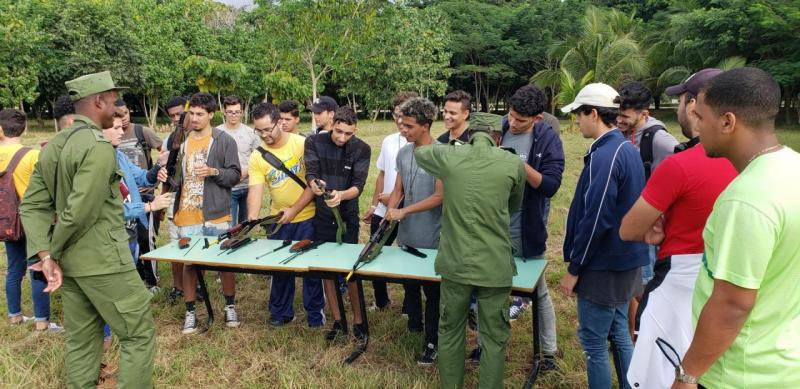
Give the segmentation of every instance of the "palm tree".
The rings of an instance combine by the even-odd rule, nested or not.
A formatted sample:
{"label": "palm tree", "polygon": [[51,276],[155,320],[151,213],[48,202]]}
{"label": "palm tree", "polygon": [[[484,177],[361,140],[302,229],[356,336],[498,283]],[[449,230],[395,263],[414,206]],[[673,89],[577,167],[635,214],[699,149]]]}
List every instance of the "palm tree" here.
{"label": "palm tree", "polygon": [[582,33],[573,38],[558,42],[549,51],[550,58],[560,58],[558,65],[538,72],[530,80],[541,87],[551,89],[554,97],[553,107],[571,102],[584,85],[594,82],[603,82],[617,87],[626,81],[642,77],[648,73],[648,65],[643,52],[635,37],[639,24],[632,14],[625,14],[616,10],[610,10],[593,7],[589,7],[584,18]]}

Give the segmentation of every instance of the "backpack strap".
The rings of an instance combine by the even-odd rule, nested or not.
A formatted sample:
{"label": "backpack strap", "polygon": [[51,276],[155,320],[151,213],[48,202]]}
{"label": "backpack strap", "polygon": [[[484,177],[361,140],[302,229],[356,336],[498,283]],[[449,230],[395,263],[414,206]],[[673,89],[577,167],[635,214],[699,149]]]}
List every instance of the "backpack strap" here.
{"label": "backpack strap", "polygon": [[664,127],[656,125],[648,128],[643,131],[639,147],[640,149],[640,155],[644,166],[646,182],[650,178],[652,171],[652,167],[654,160],[653,145],[655,136],[657,132],[662,130],[667,131]]}
{"label": "backpack strap", "polygon": [[8,165],[4,171],[0,172],[0,177],[2,177],[9,172],[13,173],[23,157],[32,149],[28,147],[23,147],[17,151],[13,156]]}
{"label": "backpack strap", "polygon": [[144,131],[143,126],[138,124],[134,124],[134,132],[137,139],[137,143],[144,153],[147,165],[147,170],[151,169],[153,164],[152,159],[152,150],[146,140],[144,136]]}
{"label": "backpack strap", "polygon": [[261,154],[263,159],[269,163],[270,165],[286,174],[290,178],[296,182],[300,186],[305,190],[307,186],[297,175],[287,168],[283,162],[276,156],[262,147],[260,145],[257,149]]}
{"label": "backpack strap", "polygon": [[80,131],[85,129],[89,129],[91,127],[88,125],[84,125],[73,130],[68,134],[66,139],[64,143],[59,151],[59,155],[56,159],[56,163],[54,173],[53,198],[54,203],[58,192],[57,191],[59,168],[60,161],[63,154],[63,150],[66,146],[70,138],[75,134]]}

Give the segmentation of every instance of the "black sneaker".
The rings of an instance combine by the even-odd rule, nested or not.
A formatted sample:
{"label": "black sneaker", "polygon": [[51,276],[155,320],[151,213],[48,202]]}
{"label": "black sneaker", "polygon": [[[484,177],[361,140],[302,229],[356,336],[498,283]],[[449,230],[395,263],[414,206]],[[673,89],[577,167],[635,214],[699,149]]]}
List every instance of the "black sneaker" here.
{"label": "black sneaker", "polygon": [[325,337],[327,342],[333,342],[342,337],[346,337],[347,333],[347,329],[344,327],[340,321],[335,321],[331,329],[327,332]]}
{"label": "black sneaker", "polygon": [[543,355],[543,358],[539,362],[539,372],[556,372],[560,370],[553,355]]}
{"label": "black sneaker", "polygon": [[269,324],[275,327],[280,327],[293,322],[295,318],[289,319],[272,318],[271,320],[270,318]]}
{"label": "black sneaker", "polygon": [[437,356],[437,350],[436,346],[432,343],[427,343],[421,356],[417,361],[418,365],[425,366],[429,366],[434,364],[436,360]]}
{"label": "black sneaker", "polygon": [[173,305],[177,303],[183,299],[184,294],[182,290],[174,287],[172,287],[168,295],[167,300],[168,304]]}
{"label": "black sneaker", "polygon": [[481,348],[479,347],[475,347],[477,348],[473,349],[466,361],[467,361],[467,363],[476,365],[480,363],[481,352]]}

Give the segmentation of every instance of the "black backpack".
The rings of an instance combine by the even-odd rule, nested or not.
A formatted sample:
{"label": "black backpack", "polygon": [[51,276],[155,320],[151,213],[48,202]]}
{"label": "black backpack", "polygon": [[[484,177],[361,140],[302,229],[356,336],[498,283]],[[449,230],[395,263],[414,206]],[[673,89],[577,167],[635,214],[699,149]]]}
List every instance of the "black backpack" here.
{"label": "black backpack", "polygon": [[652,167],[654,160],[653,146],[655,134],[659,131],[667,131],[664,127],[656,125],[648,128],[644,130],[639,146],[640,154],[644,167],[646,182],[650,178],[652,171]]}
{"label": "black backpack", "polygon": [[138,124],[134,124],[134,129],[135,135],[137,139],[137,144],[142,150],[145,156],[148,171],[153,166],[152,155],[152,150],[146,140],[144,136],[144,131],[143,126]]}

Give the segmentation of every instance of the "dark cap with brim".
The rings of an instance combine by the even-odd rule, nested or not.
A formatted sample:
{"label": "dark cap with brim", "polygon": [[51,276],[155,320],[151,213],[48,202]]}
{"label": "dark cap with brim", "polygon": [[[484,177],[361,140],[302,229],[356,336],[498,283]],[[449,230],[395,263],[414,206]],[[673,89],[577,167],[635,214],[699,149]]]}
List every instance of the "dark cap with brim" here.
{"label": "dark cap with brim", "polygon": [[687,79],[680,83],[666,88],[665,93],[670,96],[678,96],[684,93],[688,92],[695,96],[699,94],[700,89],[710,80],[722,72],[722,70],[715,68],[705,68],[689,76]]}
{"label": "dark cap with brim", "polygon": [[64,82],[71,100],[74,102],[86,97],[99,93],[114,90],[118,90],[129,89],[126,87],[116,86],[109,71],[102,72],[85,75],[69,81]]}
{"label": "dark cap with brim", "polygon": [[338,103],[332,98],[328,96],[321,96],[315,100],[313,104],[309,105],[308,108],[311,112],[316,113],[327,111],[336,111],[339,107]]}

